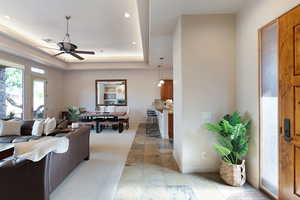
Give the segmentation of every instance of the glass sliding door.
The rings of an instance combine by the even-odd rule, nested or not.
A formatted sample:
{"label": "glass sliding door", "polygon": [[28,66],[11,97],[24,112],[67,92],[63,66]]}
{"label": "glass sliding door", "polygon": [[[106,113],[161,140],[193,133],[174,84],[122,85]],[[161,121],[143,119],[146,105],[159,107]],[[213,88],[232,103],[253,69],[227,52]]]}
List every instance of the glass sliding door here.
{"label": "glass sliding door", "polygon": [[23,117],[23,69],[6,66],[0,65],[0,119],[22,119]]}
{"label": "glass sliding door", "polygon": [[278,26],[277,21],[264,27],[260,31],[260,160],[261,158],[260,184],[262,188],[275,197],[278,197],[278,185],[279,181],[278,174],[279,173],[278,169],[279,165],[278,158],[278,138],[279,134],[278,121],[278,49],[277,45],[278,41],[278,37],[277,30]]}
{"label": "glass sliding door", "polygon": [[47,97],[46,93],[47,89],[46,91],[47,82],[46,79],[34,77],[33,80],[33,119],[42,119],[46,117],[46,97]]}

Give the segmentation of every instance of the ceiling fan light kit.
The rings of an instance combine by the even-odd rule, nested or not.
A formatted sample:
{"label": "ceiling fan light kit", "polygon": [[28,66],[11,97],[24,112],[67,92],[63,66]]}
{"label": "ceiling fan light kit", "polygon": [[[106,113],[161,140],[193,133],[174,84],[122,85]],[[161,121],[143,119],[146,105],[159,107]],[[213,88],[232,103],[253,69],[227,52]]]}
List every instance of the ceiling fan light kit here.
{"label": "ceiling fan light kit", "polygon": [[78,47],[75,44],[71,43],[70,35],[69,30],[69,21],[71,18],[71,16],[66,16],[67,24],[67,30],[64,38],[62,42],[57,43],[58,47],[61,52],[54,55],[54,56],[58,56],[64,54],[68,54],[80,60],[84,60],[85,59],[77,54],[86,54],[93,55],[96,53],[92,51],[87,51],[77,50]]}

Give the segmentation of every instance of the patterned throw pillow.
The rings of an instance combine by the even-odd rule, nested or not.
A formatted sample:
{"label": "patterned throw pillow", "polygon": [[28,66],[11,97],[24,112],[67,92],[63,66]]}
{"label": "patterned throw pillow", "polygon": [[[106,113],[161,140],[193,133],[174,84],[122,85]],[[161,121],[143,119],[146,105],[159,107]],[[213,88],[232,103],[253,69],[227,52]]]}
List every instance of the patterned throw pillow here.
{"label": "patterned throw pillow", "polygon": [[22,134],[21,133],[21,127],[23,123],[23,121],[14,120],[6,121],[0,120],[0,136],[18,135]]}

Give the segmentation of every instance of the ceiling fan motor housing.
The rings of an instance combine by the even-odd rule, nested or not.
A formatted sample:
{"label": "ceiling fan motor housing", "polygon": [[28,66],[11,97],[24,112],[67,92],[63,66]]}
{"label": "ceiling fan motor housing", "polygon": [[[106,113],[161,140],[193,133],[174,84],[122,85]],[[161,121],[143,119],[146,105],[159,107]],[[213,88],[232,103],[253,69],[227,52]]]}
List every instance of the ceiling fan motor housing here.
{"label": "ceiling fan motor housing", "polygon": [[59,42],[58,45],[59,46],[61,51],[64,51],[69,53],[76,50],[78,47],[75,45],[71,43],[67,42]]}

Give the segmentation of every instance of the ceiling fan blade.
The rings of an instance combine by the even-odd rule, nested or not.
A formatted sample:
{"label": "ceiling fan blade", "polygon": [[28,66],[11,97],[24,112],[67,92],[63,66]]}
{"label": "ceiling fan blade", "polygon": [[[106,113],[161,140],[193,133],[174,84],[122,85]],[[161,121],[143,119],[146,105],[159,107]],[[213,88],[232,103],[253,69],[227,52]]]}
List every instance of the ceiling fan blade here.
{"label": "ceiling fan blade", "polygon": [[70,52],[70,56],[71,55],[79,59],[79,60],[83,60],[85,59],[80,56],[72,52]]}
{"label": "ceiling fan blade", "polygon": [[54,55],[54,56],[58,56],[65,53],[66,52],[61,52],[59,53]]}
{"label": "ceiling fan blade", "polygon": [[89,54],[93,55],[96,53],[92,51],[81,51],[77,50],[73,52],[76,52],[74,53],[83,54]]}

